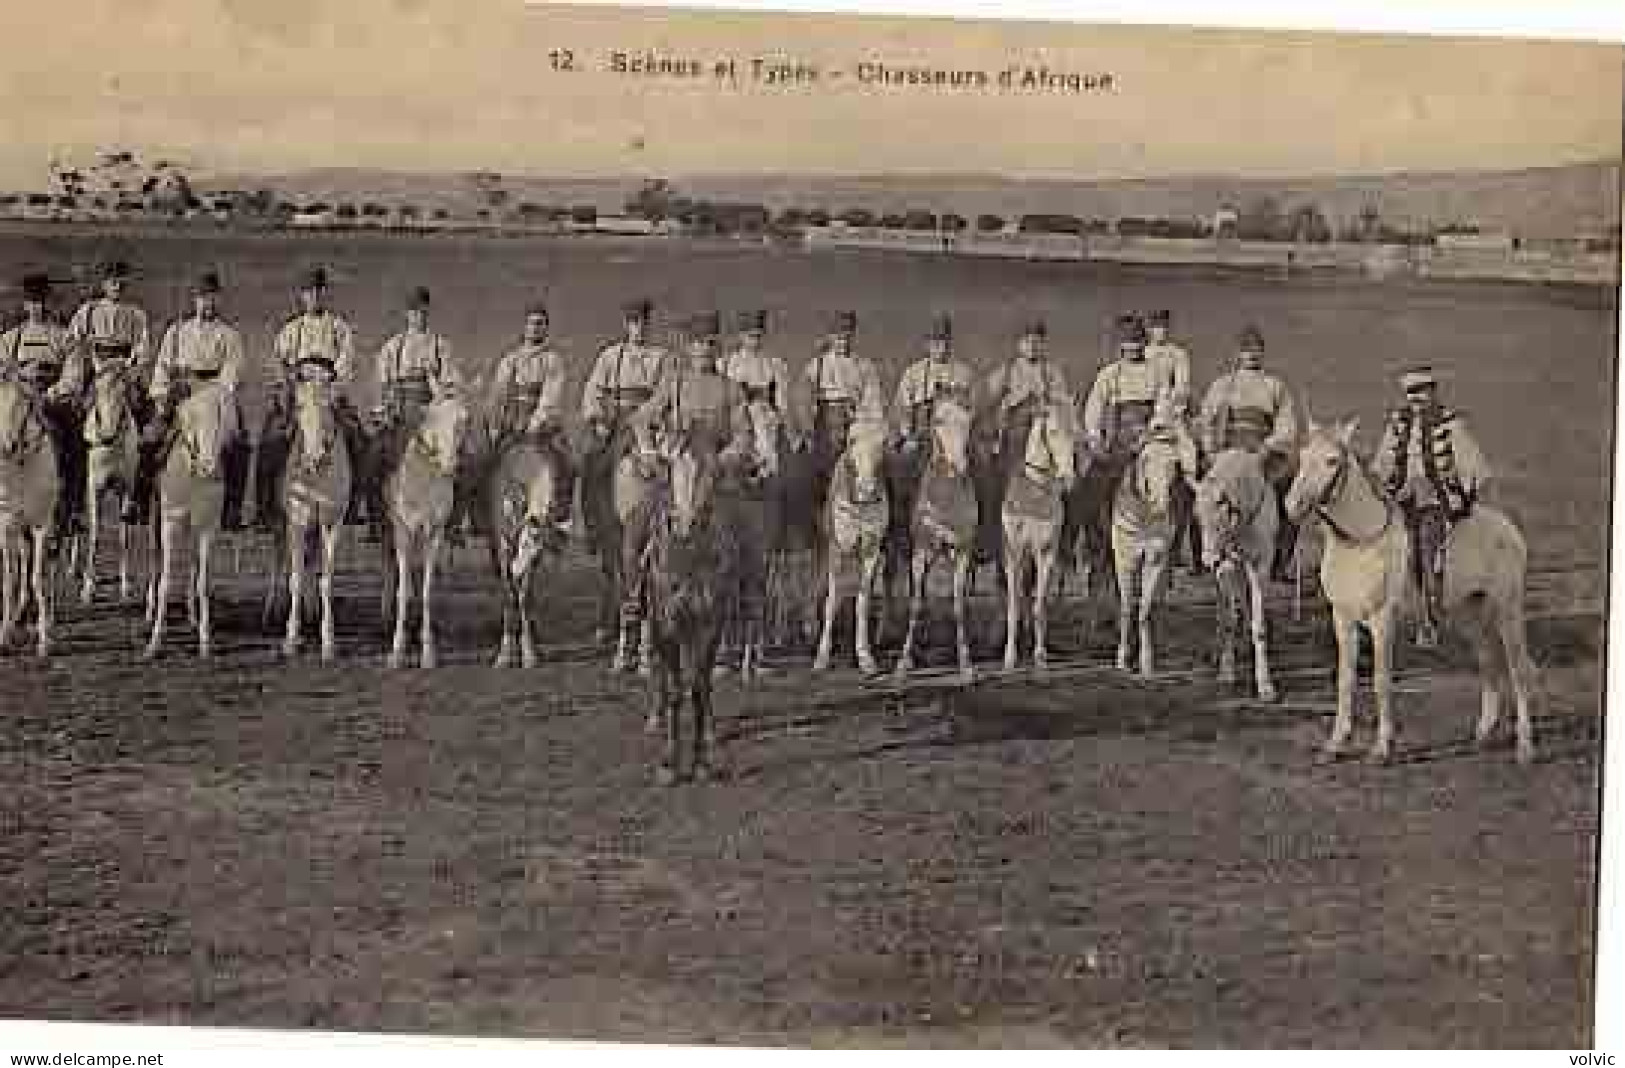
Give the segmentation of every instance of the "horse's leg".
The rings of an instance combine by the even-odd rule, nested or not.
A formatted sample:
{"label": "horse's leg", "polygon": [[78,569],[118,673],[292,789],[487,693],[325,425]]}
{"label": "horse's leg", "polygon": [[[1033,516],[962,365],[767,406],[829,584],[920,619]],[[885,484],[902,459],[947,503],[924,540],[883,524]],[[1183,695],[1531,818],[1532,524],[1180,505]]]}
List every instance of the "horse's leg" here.
{"label": "horse's leg", "polygon": [[913,668],[918,624],[928,578],[931,559],[929,550],[917,550],[909,562],[909,594],[908,613],[902,650],[894,670],[897,681],[904,682]]}
{"label": "horse's leg", "polygon": [[407,619],[410,605],[411,587],[411,577],[409,555],[413,538],[396,536],[392,539],[395,561],[393,586],[395,596],[393,634],[387,666],[392,669],[399,669],[404,662],[407,638]]}
{"label": "horse's leg", "polygon": [[1267,702],[1278,701],[1279,694],[1272,677],[1267,648],[1268,631],[1265,598],[1265,574],[1249,565],[1246,571],[1250,596],[1249,606],[1251,635],[1254,658],[1255,686],[1260,699]]}
{"label": "horse's leg", "polygon": [[1236,563],[1225,563],[1215,569],[1215,600],[1217,653],[1218,657],[1217,678],[1220,685],[1233,686],[1237,678],[1235,643],[1236,626],[1242,609],[1234,588]]}
{"label": "horse's leg", "polygon": [[[1007,565],[1004,576],[1006,597],[1006,620],[1003,668],[1007,672],[1017,670],[1018,656],[1020,613],[1019,603],[1020,591],[1020,578],[1025,570],[1025,548],[1014,545],[1015,538],[1007,534],[1005,556]],[[1036,609],[1034,623],[1035,655],[1038,647]]]}
{"label": "horse's leg", "polygon": [[517,604],[521,666],[526,669],[534,669],[539,662],[539,652],[536,645],[530,609],[533,593],[536,565],[533,559],[531,566],[516,580],[516,600]]}
{"label": "horse's leg", "polygon": [[1509,676],[1509,667],[1499,628],[1489,617],[1489,605],[1469,602],[1456,609],[1465,631],[1470,635],[1479,666],[1481,687],[1481,707],[1475,730],[1475,742],[1482,747],[1489,743],[1499,722]]}
{"label": "horse's leg", "polygon": [[833,566],[824,571],[824,580],[826,589],[820,633],[812,670],[821,672],[828,669],[832,653],[833,629],[834,618],[839,602],[838,598],[837,571]]}
{"label": "horse's leg", "polygon": [[877,574],[883,560],[883,551],[877,549],[862,559],[860,581],[855,598],[855,646],[859,670],[866,675],[876,675],[879,670],[872,650],[870,630],[870,617],[871,605]]}
{"label": "horse's leg", "polygon": [[1127,671],[1130,667],[1130,645],[1135,609],[1136,582],[1141,563],[1139,550],[1133,546],[1121,545],[1114,554],[1118,591],[1118,633],[1119,639],[1116,654],[1116,665],[1119,670]]}
{"label": "horse's leg", "polygon": [[9,528],[0,528],[0,651],[9,646],[19,607],[20,593],[17,588],[18,584],[17,552],[14,547],[15,538]]}
{"label": "horse's leg", "polygon": [[205,531],[197,538],[196,583],[193,593],[196,605],[199,648],[199,658],[208,659],[212,656],[212,614],[210,598],[210,573],[215,536],[215,531]]}
{"label": "horse's leg", "polygon": [[640,677],[648,678],[652,675],[653,667],[653,623],[646,608],[639,628],[638,647],[639,652],[638,673]]}
{"label": "horse's leg", "polygon": [[301,642],[302,618],[302,595],[306,550],[306,527],[294,518],[292,508],[289,506],[285,538],[287,554],[286,569],[289,603],[282,653],[289,658],[297,654]]}
{"label": "horse's leg", "polygon": [[1531,707],[1539,686],[1537,671],[1528,650],[1523,613],[1519,604],[1498,610],[1501,646],[1504,650],[1507,672],[1511,682],[1516,704],[1517,760],[1527,766],[1537,758]]}
{"label": "horse's leg", "polygon": [[970,545],[959,545],[954,558],[953,585],[953,604],[955,619],[957,653],[961,683],[967,684],[975,680],[975,671],[966,631],[966,593],[975,569],[975,545],[973,540]]}
{"label": "horse's leg", "polygon": [[1334,631],[1338,649],[1337,676],[1337,710],[1332,733],[1322,749],[1322,760],[1335,760],[1340,756],[1352,730],[1357,681],[1358,658],[1361,624],[1333,603],[1332,607]]}
{"label": "horse's leg", "polygon": [[1368,624],[1373,646],[1373,686],[1378,715],[1378,732],[1367,758],[1374,763],[1385,763],[1391,758],[1395,731],[1392,707],[1393,693],[1392,673],[1396,615],[1393,605],[1387,605],[1378,611]]}
{"label": "horse's leg", "polygon": [[1155,653],[1152,632],[1152,622],[1156,605],[1162,594],[1169,567],[1169,554],[1166,548],[1153,544],[1145,553],[1137,613],[1139,652],[1139,669],[1141,676],[1149,678],[1155,674]]}
{"label": "horse's leg", "polygon": [[51,628],[54,612],[54,591],[51,587],[47,548],[50,531],[48,525],[35,528],[33,536],[32,584],[36,605],[37,655],[42,658],[49,656],[51,648]]}
{"label": "horse's leg", "polygon": [[152,599],[152,626],[149,640],[144,656],[149,659],[157,656],[163,640],[168,605],[175,544],[180,537],[179,522],[165,517],[155,519],[155,523],[160,529],[159,559],[156,578],[155,593]]}
{"label": "horse's leg", "polygon": [[322,568],[320,586],[322,616],[321,621],[321,656],[324,663],[336,660],[336,642],[333,597],[334,579],[340,542],[344,530],[342,509],[334,513],[329,522],[322,525],[320,529],[322,540]]}
{"label": "horse's leg", "polygon": [[[1033,635],[1032,639],[1034,668],[1041,673],[1048,670],[1047,640],[1047,609],[1055,559],[1055,550],[1052,544],[1040,548],[1034,559],[1035,570],[1031,611]],[[1025,571],[1025,562],[1020,569]]]}
{"label": "horse's leg", "polygon": [[436,530],[427,537],[424,553],[420,595],[420,622],[421,668],[432,669],[437,666],[432,615],[432,593],[435,574],[444,536],[443,530]]}
{"label": "horse's leg", "polygon": [[85,544],[80,579],[80,600],[82,605],[88,606],[93,602],[96,582],[97,539],[99,532],[99,492],[93,481],[94,475],[91,464],[87,460],[87,471],[85,483],[85,507],[84,526],[80,537]]}
{"label": "horse's leg", "polygon": [[116,523],[116,528],[119,578],[119,600],[121,604],[128,602],[131,595],[130,556],[130,527],[121,521]]}

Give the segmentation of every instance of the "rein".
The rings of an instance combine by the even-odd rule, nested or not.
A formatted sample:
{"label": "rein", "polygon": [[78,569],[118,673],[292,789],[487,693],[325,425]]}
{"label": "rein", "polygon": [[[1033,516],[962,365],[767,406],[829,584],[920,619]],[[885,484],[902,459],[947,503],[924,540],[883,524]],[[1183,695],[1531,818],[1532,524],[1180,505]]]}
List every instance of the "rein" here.
{"label": "rein", "polygon": [[[1350,472],[1357,461],[1346,445],[1339,444],[1339,451],[1343,463],[1338,473],[1327,485],[1318,497],[1314,506],[1315,513],[1340,540],[1356,544],[1363,544],[1362,540],[1354,536],[1339,524],[1332,515],[1330,509],[1345,496],[1351,477]],[[1388,500],[1374,490],[1373,495],[1382,504],[1384,511],[1383,523],[1368,541],[1375,541],[1387,532],[1393,521],[1393,509]]]}

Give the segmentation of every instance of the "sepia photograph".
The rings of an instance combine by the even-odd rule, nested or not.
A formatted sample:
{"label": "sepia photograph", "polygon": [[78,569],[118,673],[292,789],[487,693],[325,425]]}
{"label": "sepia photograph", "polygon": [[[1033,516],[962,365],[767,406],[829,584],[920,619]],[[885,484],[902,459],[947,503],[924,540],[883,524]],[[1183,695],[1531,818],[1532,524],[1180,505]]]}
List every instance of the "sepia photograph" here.
{"label": "sepia photograph", "polygon": [[453,0],[83,0],[72,13],[16,3],[0,17],[0,534],[0,1019],[757,1048],[1591,1048],[1595,1043],[1605,682],[1620,315],[1625,44],[1571,40]]}

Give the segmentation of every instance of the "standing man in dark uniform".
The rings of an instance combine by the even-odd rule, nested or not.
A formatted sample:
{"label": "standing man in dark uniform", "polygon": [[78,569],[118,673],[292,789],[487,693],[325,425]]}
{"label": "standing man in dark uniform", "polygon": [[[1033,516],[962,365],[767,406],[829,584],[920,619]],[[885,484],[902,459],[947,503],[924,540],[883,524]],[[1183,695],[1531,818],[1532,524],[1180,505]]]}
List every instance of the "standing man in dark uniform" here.
{"label": "standing man in dark uniform", "polygon": [[0,337],[0,379],[13,378],[28,391],[40,412],[55,446],[60,480],[55,535],[58,542],[72,534],[77,515],[74,505],[83,492],[84,445],[80,431],[80,403],[86,383],[84,360],[65,329],[48,314],[51,279],[44,273],[31,273],[21,279],[25,319]]}

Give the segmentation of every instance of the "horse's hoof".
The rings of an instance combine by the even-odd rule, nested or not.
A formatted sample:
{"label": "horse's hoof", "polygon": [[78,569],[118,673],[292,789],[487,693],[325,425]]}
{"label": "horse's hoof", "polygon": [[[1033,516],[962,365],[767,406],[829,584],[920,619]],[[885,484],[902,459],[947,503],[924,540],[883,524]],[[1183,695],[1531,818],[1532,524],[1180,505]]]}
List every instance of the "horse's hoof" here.
{"label": "horse's hoof", "polygon": [[287,639],[282,644],[281,651],[284,658],[293,658],[298,654],[300,643],[294,639]]}
{"label": "horse's hoof", "polygon": [[1050,665],[1046,656],[1041,654],[1035,657],[1033,667],[1035,672],[1040,675],[1047,675],[1050,669]]}
{"label": "horse's hoof", "polygon": [[1011,651],[1007,651],[1004,656],[1002,663],[1003,672],[1012,673],[1016,671],[1018,667],[1018,658],[1015,652]]}
{"label": "horse's hoof", "polygon": [[1119,655],[1116,659],[1116,668],[1118,671],[1127,672],[1131,670],[1131,663],[1129,658],[1125,655]]}
{"label": "horse's hoof", "polygon": [[1516,759],[1519,765],[1527,767],[1535,763],[1537,759],[1536,747],[1531,743],[1519,743],[1516,752]]}
{"label": "horse's hoof", "polygon": [[492,664],[493,668],[499,670],[506,669],[511,666],[512,659],[510,653],[506,651],[502,651],[497,655]]}
{"label": "horse's hoof", "polygon": [[152,661],[157,659],[159,654],[159,646],[155,644],[149,644],[143,648],[140,657],[144,661]]}
{"label": "horse's hoof", "polygon": [[611,661],[608,668],[609,674],[623,674],[627,669],[627,662],[622,658],[616,655]]}
{"label": "horse's hoof", "polygon": [[403,654],[391,653],[386,660],[386,667],[391,670],[398,670],[402,667],[404,659]]}
{"label": "horse's hoof", "polygon": [[706,759],[696,762],[693,769],[692,778],[697,783],[715,783],[725,781],[726,777],[726,770],[721,765]]}
{"label": "horse's hoof", "polygon": [[1392,758],[1391,746],[1380,742],[1373,745],[1366,755],[1365,762],[1370,765],[1378,766],[1389,764]]}
{"label": "horse's hoof", "polygon": [[827,671],[829,667],[830,656],[826,653],[820,653],[815,659],[811,667],[811,671],[821,673]]}
{"label": "horse's hoof", "polygon": [[[878,664],[873,657],[865,657],[859,659],[858,664],[860,673],[866,677],[877,677],[882,673]],[[906,668],[903,673],[907,673]]]}
{"label": "horse's hoof", "polygon": [[200,646],[198,650],[198,657],[202,660],[211,660],[213,655],[212,647],[208,646]]}
{"label": "horse's hoof", "polygon": [[959,680],[962,685],[973,685],[977,678],[977,674],[973,666],[966,665],[961,667],[959,674]]}
{"label": "horse's hoof", "polygon": [[653,674],[653,663],[646,661],[638,663],[637,672],[638,676],[644,678],[651,678]]}
{"label": "horse's hoof", "polygon": [[678,778],[675,770],[670,765],[662,764],[655,769],[654,779],[656,786],[669,787],[676,785]]}
{"label": "horse's hoof", "polygon": [[420,664],[421,669],[426,670],[433,670],[437,668],[437,661],[436,656],[432,653],[426,653],[421,657]]}
{"label": "horse's hoof", "polygon": [[663,721],[659,714],[652,714],[646,718],[644,724],[644,733],[652,736],[661,732],[664,727]]}
{"label": "horse's hoof", "polygon": [[1258,692],[1259,700],[1266,703],[1275,703],[1279,701],[1281,696],[1279,690],[1273,685],[1260,685]]}
{"label": "horse's hoof", "polygon": [[536,668],[539,663],[539,655],[533,650],[521,655],[521,668],[525,670],[531,670]]}
{"label": "horse's hoof", "polygon": [[52,643],[48,641],[40,641],[36,647],[36,656],[41,659],[48,659],[52,650]]}
{"label": "horse's hoof", "polygon": [[336,648],[332,647],[324,647],[321,653],[321,662],[325,664],[331,664],[337,661],[337,655]]}
{"label": "horse's hoof", "polygon": [[727,664],[718,663],[712,667],[712,674],[713,678],[721,678],[730,674],[732,670]]}
{"label": "horse's hoof", "polygon": [[1221,670],[1217,676],[1217,681],[1219,685],[1228,687],[1233,686],[1237,683],[1237,676],[1234,671],[1226,672]]}
{"label": "horse's hoof", "polygon": [[81,589],[80,596],[80,602],[82,607],[88,607],[92,605],[94,600],[94,588],[90,586],[86,586]]}

